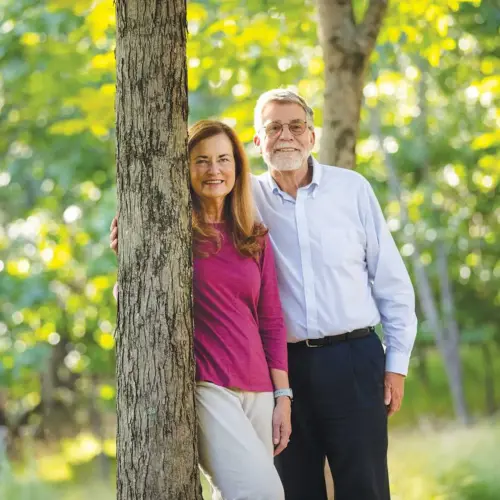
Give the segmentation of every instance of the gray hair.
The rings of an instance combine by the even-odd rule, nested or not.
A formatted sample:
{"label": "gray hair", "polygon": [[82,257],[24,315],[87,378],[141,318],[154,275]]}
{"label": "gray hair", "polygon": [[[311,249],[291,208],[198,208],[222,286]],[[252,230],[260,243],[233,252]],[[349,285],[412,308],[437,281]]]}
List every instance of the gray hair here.
{"label": "gray hair", "polygon": [[294,103],[298,104],[303,108],[306,113],[306,120],[310,128],[314,126],[314,114],[312,109],[301,96],[289,89],[272,89],[260,95],[257,101],[254,111],[254,126],[257,133],[258,133],[262,126],[262,114],[265,106],[271,102]]}

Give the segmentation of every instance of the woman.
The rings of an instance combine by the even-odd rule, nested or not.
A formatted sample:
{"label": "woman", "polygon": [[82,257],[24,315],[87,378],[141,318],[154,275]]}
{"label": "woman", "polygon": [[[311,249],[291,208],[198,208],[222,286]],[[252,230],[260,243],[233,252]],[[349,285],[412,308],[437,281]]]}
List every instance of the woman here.
{"label": "woman", "polygon": [[[188,145],[193,215],[193,234],[194,342],[197,381],[196,396],[197,403],[200,464],[225,499],[279,500],[284,498],[283,489],[273,463],[273,454],[278,454],[287,446],[290,433],[290,397],[280,395],[280,390],[289,388],[287,371],[286,336],[279,298],[272,251],[266,228],[255,221],[248,162],[242,145],[233,130],[222,122],[202,120],[190,128]],[[117,222],[115,217],[111,229],[111,248],[117,249]]]}

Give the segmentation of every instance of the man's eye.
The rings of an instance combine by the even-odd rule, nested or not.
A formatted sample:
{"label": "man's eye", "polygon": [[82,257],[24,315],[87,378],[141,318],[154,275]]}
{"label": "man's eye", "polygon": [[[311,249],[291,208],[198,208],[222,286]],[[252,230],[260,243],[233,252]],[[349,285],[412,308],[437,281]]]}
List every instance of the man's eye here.
{"label": "man's eye", "polygon": [[291,123],[289,127],[292,132],[299,132],[303,130],[304,129],[304,125],[301,123]]}
{"label": "man's eye", "polygon": [[275,124],[269,124],[266,128],[266,129],[268,132],[269,133],[274,133],[278,132],[281,128],[281,125],[279,124],[273,123]]}

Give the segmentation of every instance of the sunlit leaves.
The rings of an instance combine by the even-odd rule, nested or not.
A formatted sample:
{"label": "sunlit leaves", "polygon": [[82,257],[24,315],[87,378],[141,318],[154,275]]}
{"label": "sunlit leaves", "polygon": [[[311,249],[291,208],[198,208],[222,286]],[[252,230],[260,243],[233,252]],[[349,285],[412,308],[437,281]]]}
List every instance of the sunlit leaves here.
{"label": "sunlit leaves", "polygon": [[27,32],[22,35],[20,39],[20,43],[23,45],[30,46],[38,45],[40,42],[40,35],[37,33],[33,33]]}
{"label": "sunlit leaves", "polygon": [[497,148],[500,147],[500,130],[489,133],[485,133],[478,136],[474,139],[471,145],[473,149],[487,149],[496,146]]}

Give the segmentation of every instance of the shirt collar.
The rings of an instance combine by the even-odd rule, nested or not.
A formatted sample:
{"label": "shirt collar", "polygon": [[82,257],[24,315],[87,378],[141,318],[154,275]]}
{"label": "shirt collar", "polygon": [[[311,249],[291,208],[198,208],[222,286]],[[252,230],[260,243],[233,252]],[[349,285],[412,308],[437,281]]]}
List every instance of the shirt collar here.
{"label": "shirt collar", "polygon": [[[308,159],[308,165],[312,167],[313,171],[313,175],[311,183],[310,182],[309,186],[313,197],[315,191],[318,187],[320,183],[322,175],[322,165],[311,155]],[[267,175],[267,179],[270,190],[275,194],[283,194],[283,193],[272,176],[268,169]]]}

